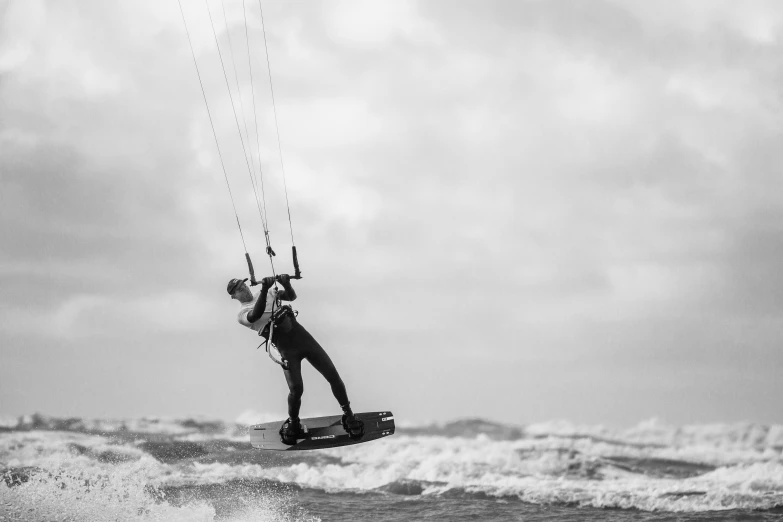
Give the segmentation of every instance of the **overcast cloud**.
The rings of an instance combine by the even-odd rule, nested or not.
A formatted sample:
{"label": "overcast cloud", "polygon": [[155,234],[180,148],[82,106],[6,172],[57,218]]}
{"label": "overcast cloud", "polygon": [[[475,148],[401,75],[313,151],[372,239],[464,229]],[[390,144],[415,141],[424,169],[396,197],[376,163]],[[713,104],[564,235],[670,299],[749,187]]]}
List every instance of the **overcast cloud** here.
{"label": "overcast cloud", "polygon": [[[477,416],[519,422],[553,419],[629,424],[655,415],[671,422],[754,421],[781,423],[783,314],[783,218],[781,110],[783,7],[776,2],[516,1],[263,2],[293,230],[305,279],[298,282],[300,319],[333,356],[357,410],[391,409],[402,419],[421,421]],[[236,305],[224,292],[227,279],[246,276],[244,253],[177,3],[10,0],[0,10],[0,414],[44,413],[93,416],[208,415],[232,419],[246,409],[284,413],[287,391],[281,371],[256,349],[257,337],[235,323]],[[248,248],[259,273],[268,271],[260,222],[204,2],[182,2]],[[246,3],[269,220],[278,271],[292,271],[287,217],[257,2]],[[248,126],[252,120],[242,1],[225,0]],[[335,410],[327,384],[308,366],[303,415]],[[235,87],[221,3],[209,0],[230,82]]]}

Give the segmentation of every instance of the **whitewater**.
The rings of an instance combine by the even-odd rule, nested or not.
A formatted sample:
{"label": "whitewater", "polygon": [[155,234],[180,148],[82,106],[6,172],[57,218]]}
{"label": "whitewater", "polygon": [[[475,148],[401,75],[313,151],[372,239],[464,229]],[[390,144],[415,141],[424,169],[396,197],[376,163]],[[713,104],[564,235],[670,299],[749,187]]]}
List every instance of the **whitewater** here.
{"label": "whitewater", "polygon": [[400,422],[393,437],[354,446],[309,452],[270,452],[251,449],[247,424],[269,420],[250,411],[234,423],[205,419],[170,419],[152,418],[120,420],[46,417],[38,414],[0,420],[0,520],[278,521],[495,520],[783,520],[783,426],[746,423],[676,426],[651,419],[626,430],[558,422],[513,426],[476,419],[463,419],[441,425],[417,426]]}

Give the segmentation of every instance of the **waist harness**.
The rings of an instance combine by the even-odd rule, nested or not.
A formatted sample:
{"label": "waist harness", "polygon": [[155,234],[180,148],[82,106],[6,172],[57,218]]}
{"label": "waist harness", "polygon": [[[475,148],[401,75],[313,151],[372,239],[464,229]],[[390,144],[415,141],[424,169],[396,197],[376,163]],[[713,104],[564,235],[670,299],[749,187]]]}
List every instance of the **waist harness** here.
{"label": "waist harness", "polygon": [[258,348],[265,345],[265,349],[271,359],[285,370],[289,370],[288,361],[282,355],[273,342],[274,333],[278,331],[284,334],[292,330],[295,319],[298,315],[298,311],[293,310],[290,305],[283,305],[274,309],[269,320],[263,329],[259,330],[258,334],[266,339]]}

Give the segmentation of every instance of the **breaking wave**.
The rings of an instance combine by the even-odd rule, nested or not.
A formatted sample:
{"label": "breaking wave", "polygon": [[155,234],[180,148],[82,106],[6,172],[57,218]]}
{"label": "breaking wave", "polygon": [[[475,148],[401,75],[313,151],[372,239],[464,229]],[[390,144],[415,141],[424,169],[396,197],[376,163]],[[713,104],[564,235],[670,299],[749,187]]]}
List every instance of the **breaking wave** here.
{"label": "breaking wave", "polygon": [[394,437],[361,445],[310,452],[262,452],[249,447],[246,423],[270,419],[245,413],[240,424],[201,419],[90,420],[77,418],[61,419],[35,415],[0,422],[0,514],[9,518],[95,520],[318,520],[294,500],[301,491],[319,491],[329,495],[398,496],[410,498],[495,499],[537,504],[679,512],[723,510],[774,510],[783,508],[783,425],[725,424],[675,427],[654,420],[623,430],[558,422],[513,427],[478,419],[461,420],[441,425],[401,427]]}

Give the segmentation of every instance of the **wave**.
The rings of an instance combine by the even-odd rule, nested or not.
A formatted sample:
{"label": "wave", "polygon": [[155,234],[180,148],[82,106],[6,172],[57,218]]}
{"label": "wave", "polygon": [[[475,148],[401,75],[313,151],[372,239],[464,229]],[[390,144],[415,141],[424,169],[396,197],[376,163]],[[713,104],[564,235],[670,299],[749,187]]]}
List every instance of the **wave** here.
{"label": "wave", "polygon": [[[129,488],[140,504],[136,508],[156,513],[161,502],[197,517],[220,517],[239,508],[228,500],[237,496],[255,499],[257,509],[276,509],[290,520],[309,520],[307,513],[295,510],[284,495],[297,490],[321,491],[331,495],[385,495],[423,498],[499,499],[539,504],[685,512],[736,509],[771,510],[783,507],[783,431],[780,426],[745,424],[672,427],[652,420],[622,431],[560,422],[514,427],[479,419],[464,419],[441,425],[401,427],[394,437],[362,445],[309,452],[264,452],[250,448],[246,425],[205,419],[158,419],[114,420],[60,419],[33,414],[5,424],[0,437],[0,467],[4,481],[0,486],[2,501],[22,490],[53,488],[56,483],[71,485],[105,476],[98,490],[116,492]],[[205,499],[209,509],[197,506],[197,498]],[[184,512],[168,512],[169,519],[184,516]]]}
{"label": "wave", "polygon": [[[707,445],[721,450],[745,449],[783,451],[783,425],[767,425],[747,423],[672,426],[655,419],[644,421],[628,429],[613,429],[602,426],[579,425],[563,421],[530,424],[526,426],[515,426],[477,418],[467,418],[441,424],[415,425],[399,421],[397,432],[412,436],[459,438],[471,438],[482,436],[498,441],[557,438],[564,439],[586,439],[601,443],[625,446],[661,447]],[[244,436],[249,425],[283,418],[285,414],[268,414],[249,410],[239,416],[236,422],[230,423],[219,420],[189,417],[184,419],[149,417],[137,419],[89,419],[77,417],[59,418],[36,413],[15,418],[4,418],[0,424],[0,432],[42,430],[105,434],[120,433],[149,435],[154,434],[177,436],[191,435],[218,436]]]}
{"label": "wave", "polygon": [[398,430],[410,435],[429,436],[440,436],[452,438],[458,437],[467,438],[471,438],[482,435],[492,440],[516,440],[524,438],[526,434],[523,428],[506,425],[478,418],[470,418],[453,421],[442,425],[435,424],[424,426],[405,428]]}
{"label": "wave", "polygon": [[154,417],[147,417],[136,419],[90,419],[78,417],[60,418],[35,413],[14,418],[6,418],[0,425],[0,432],[6,431],[29,431],[34,430],[57,431],[104,434],[141,434],[180,435],[197,433],[215,435],[220,435],[236,431],[242,431],[247,426],[227,423],[219,420],[190,418],[182,419],[174,419]]}

